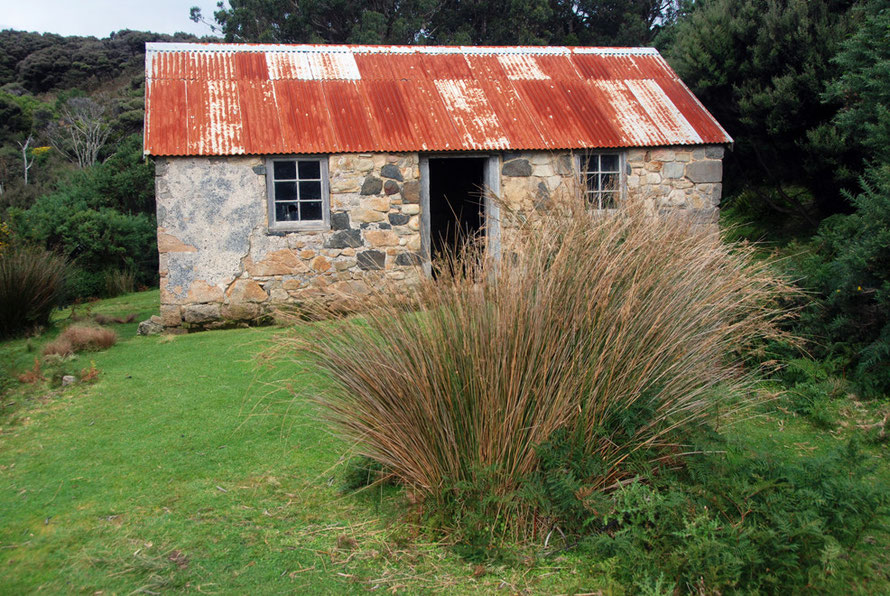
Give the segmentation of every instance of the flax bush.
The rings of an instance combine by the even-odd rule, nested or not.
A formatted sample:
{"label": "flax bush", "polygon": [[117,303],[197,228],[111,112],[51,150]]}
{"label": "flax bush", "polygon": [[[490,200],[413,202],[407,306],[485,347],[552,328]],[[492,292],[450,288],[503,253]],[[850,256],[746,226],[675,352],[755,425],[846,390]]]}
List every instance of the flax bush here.
{"label": "flax bush", "polygon": [[0,338],[17,335],[48,324],[53,308],[59,304],[65,289],[67,261],[51,252],[38,248],[11,246],[0,252]]}
{"label": "flax bush", "polygon": [[308,352],[334,382],[334,388],[317,397],[328,422],[364,456],[378,463],[430,508],[450,511],[444,524],[462,525],[459,512],[447,506],[464,498],[484,500],[491,522],[517,538],[535,531],[542,514],[533,499],[521,499],[521,488],[539,469],[539,448],[556,435],[571,437],[578,456],[590,463],[576,470],[586,493],[613,489],[641,466],[656,467],[681,448],[685,433],[735,408],[751,381],[735,358],[747,345],[778,333],[774,325],[783,314],[777,299],[790,289],[745,245],[723,243],[716,229],[678,216],[654,216],[630,204],[626,209],[607,215],[569,209],[552,211],[503,230],[501,259],[485,259],[470,245],[410,292],[403,287],[386,289],[364,315],[332,325],[309,326],[283,340],[285,348]]}

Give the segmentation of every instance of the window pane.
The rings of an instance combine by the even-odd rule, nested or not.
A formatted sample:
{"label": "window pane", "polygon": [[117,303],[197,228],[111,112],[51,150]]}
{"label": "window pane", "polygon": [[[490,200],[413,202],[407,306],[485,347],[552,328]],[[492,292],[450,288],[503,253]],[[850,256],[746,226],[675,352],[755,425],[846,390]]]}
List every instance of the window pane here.
{"label": "window pane", "polygon": [[293,202],[287,203],[275,203],[276,217],[276,221],[279,222],[300,221],[297,203]]}
{"label": "window pane", "polygon": [[611,191],[618,190],[618,182],[619,178],[618,174],[601,174],[601,189],[604,190]]}
{"label": "window pane", "polygon": [[619,172],[619,156],[615,154],[606,154],[601,156],[601,172]]}
{"label": "window pane", "polygon": [[597,155],[590,155],[588,156],[581,156],[580,161],[580,167],[582,173],[595,172],[597,169]]}
{"label": "window pane", "polygon": [[601,195],[601,208],[606,209],[610,209],[617,207],[618,192],[603,192]]}
{"label": "window pane", "polygon": [[301,221],[314,220],[322,220],[322,203],[320,202],[300,202],[301,216]]}
{"label": "window pane", "polygon": [[294,161],[273,161],[274,177],[276,180],[287,179],[291,180],[296,179],[296,165]]}
{"label": "window pane", "polygon": [[316,182],[299,182],[300,201],[310,200],[315,201],[321,200],[321,181]]}
{"label": "window pane", "polygon": [[297,187],[295,182],[275,182],[275,201],[297,201]]}
{"label": "window pane", "polygon": [[587,177],[587,187],[589,191],[594,191],[599,190],[599,174],[589,174]]}
{"label": "window pane", "polygon": [[307,179],[320,179],[321,176],[320,171],[320,162],[314,160],[312,161],[299,161],[299,178],[304,180]]}

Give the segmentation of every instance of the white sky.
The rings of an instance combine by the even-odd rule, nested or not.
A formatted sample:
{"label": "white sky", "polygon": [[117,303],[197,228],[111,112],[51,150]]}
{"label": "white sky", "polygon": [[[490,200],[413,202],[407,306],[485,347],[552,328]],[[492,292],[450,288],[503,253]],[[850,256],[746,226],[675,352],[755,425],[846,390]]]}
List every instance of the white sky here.
{"label": "white sky", "polygon": [[192,6],[201,6],[205,19],[213,22],[212,15],[216,7],[216,0],[0,0],[0,29],[11,29],[73,35],[106,37],[112,32],[124,29],[129,29],[171,34],[177,32],[184,32],[202,36],[211,34],[210,28],[202,23],[193,23],[189,18],[189,11]]}

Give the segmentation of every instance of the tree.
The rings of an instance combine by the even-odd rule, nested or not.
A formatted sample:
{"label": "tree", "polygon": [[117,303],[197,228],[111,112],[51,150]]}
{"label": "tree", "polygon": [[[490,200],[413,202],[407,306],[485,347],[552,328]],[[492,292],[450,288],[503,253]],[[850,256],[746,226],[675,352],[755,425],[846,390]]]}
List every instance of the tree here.
{"label": "tree", "polygon": [[[839,193],[840,187],[856,182],[851,165],[859,162],[859,156],[849,151],[830,130],[830,124],[840,104],[822,99],[827,85],[839,70],[831,60],[852,27],[851,12],[854,0],[714,0],[695,3],[659,40],[671,65],[736,140],[735,150],[727,156],[728,192],[738,191],[742,185],[775,210],[796,215],[815,223],[820,217],[847,208]],[[815,213],[808,207],[808,196],[815,197]]]}
{"label": "tree", "polygon": [[29,147],[33,140],[33,135],[29,135],[24,142],[17,142],[21,150],[23,162],[23,172],[25,185],[28,185],[29,181],[29,171],[33,165],[35,157],[33,154],[29,157]]}
{"label": "tree", "polygon": [[104,106],[87,97],[73,97],[68,100],[61,109],[61,120],[50,125],[48,133],[52,146],[80,168],[91,166],[96,163],[100,151],[107,140],[111,130]]}
{"label": "tree", "polygon": [[813,302],[802,318],[805,331],[822,339],[819,348],[827,355],[840,358],[843,364],[853,370],[860,386],[868,393],[890,393],[890,0],[870,0],[857,9],[858,30],[843,45],[834,61],[841,73],[828,87],[826,99],[843,103],[833,122],[844,142],[862,147],[868,156],[860,181],[861,193],[849,197],[855,209],[850,215],[834,215],[823,222],[815,239],[813,252],[803,269],[805,283],[816,292]]}
{"label": "tree", "polygon": [[843,43],[841,50],[833,61],[841,74],[828,87],[825,98],[842,106],[835,119],[835,123],[845,143],[862,145],[873,164],[890,164],[890,0],[872,0],[862,5],[857,11],[861,24],[856,33]]}
{"label": "tree", "polygon": [[231,0],[227,9],[221,2],[213,16],[216,25],[208,23],[197,6],[191,9],[190,18],[196,22],[205,22],[213,29],[218,28],[229,42],[319,43],[468,44],[536,44],[571,45],[612,44],[635,45],[650,43],[663,24],[670,20],[677,7],[676,0],[365,0],[361,2],[346,0]]}

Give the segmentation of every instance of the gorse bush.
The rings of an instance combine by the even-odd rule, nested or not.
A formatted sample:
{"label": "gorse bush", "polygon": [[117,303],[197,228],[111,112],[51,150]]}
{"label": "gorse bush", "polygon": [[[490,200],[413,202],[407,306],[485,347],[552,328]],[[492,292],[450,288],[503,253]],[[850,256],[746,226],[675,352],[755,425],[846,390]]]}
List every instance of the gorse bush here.
{"label": "gorse bush", "polygon": [[65,290],[67,264],[66,260],[49,251],[38,248],[11,246],[0,252],[0,337],[7,337],[23,333],[48,324],[53,308],[59,304]]}
{"label": "gorse bush", "polygon": [[639,592],[662,577],[674,588],[663,593],[765,593],[776,594],[837,592],[830,582],[840,569],[851,564],[847,553],[870,531],[883,531],[888,502],[886,485],[874,481],[873,459],[852,442],[824,454],[808,455],[788,461],[765,451],[751,453],[735,444],[718,441],[698,446],[718,453],[690,458],[684,471],[650,479],[648,483],[634,483],[612,493],[599,507],[600,516],[591,521],[594,531],[579,546],[594,559],[615,559],[617,579]]}
{"label": "gorse bush", "polygon": [[594,465],[578,472],[588,491],[610,489],[639,469],[659,465],[656,459],[674,451],[686,432],[737,405],[733,400],[750,381],[730,356],[750,342],[775,333],[774,321],[783,315],[776,305],[776,295],[788,290],[746,246],[722,244],[717,231],[677,216],[649,216],[632,206],[614,215],[556,211],[503,231],[501,259],[489,261],[470,248],[442,268],[437,278],[421,281],[407,302],[395,300],[396,288],[360,318],[308,329],[283,341],[285,347],[306,350],[336,383],[334,389],[318,397],[330,422],[364,456],[378,462],[430,507],[447,508],[458,494],[485,493],[489,532],[523,536],[541,523],[535,503],[516,503],[516,492],[539,467],[538,447],[562,431]]}

